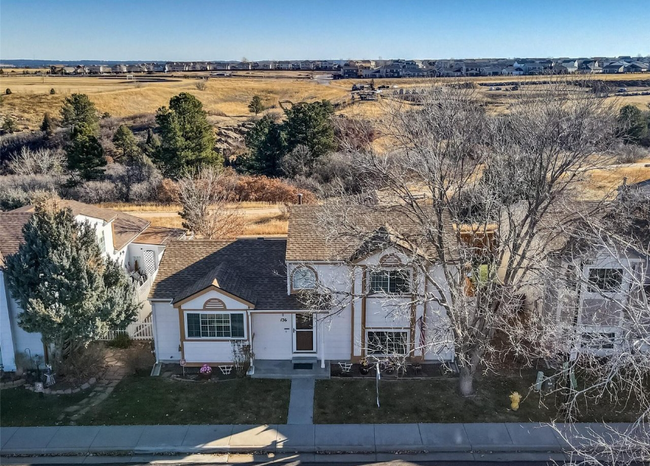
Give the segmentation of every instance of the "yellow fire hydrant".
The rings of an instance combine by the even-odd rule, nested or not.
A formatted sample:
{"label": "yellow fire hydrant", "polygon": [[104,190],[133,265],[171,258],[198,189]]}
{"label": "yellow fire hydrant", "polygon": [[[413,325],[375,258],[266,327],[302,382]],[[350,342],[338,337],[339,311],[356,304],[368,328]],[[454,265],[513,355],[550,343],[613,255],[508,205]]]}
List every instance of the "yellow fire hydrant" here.
{"label": "yellow fire hydrant", "polygon": [[513,411],[517,411],[519,409],[519,405],[521,400],[521,396],[518,392],[514,391],[509,397],[511,401],[511,408]]}

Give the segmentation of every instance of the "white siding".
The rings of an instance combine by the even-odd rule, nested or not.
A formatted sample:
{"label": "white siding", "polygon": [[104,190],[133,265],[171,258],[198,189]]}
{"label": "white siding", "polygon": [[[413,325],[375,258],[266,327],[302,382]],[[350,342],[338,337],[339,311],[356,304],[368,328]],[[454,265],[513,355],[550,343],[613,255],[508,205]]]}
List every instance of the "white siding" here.
{"label": "white siding", "polygon": [[323,334],[324,357],[328,360],[337,360],[346,361],[350,359],[351,355],[351,310],[349,305],[345,310],[338,314],[318,319],[318,328]]}
{"label": "white siding", "polygon": [[4,371],[13,371],[16,369],[15,360],[15,353],[13,335],[8,305],[8,293],[6,292],[4,278],[2,270],[0,270],[0,356],[1,354],[0,364],[2,364]]}
{"label": "white siding", "polygon": [[32,356],[37,355],[44,356],[44,351],[41,334],[39,333],[29,333],[22,329],[18,324],[18,315],[22,313],[22,310],[13,298],[9,297],[8,301],[9,305],[10,318],[12,322],[12,329],[14,341],[14,346],[16,354],[23,353],[28,349],[30,350]]}
{"label": "white siding", "polygon": [[252,318],[253,348],[255,355],[255,359],[266,360],[291,359],[293,349],[292,314],[288,313],[282,314],[264,314],[252,312]]}
{"label": "white siding", "polygon": [[181,352],[179,351],[180,339],[179,316],[178,310],[173,307],[171,303],[159,302],[152,302],[155,345],[157,361],[168,362],[178,362],[181,358]]}
{"label": "white siding", "polygon": [[232,344],[229,340],[227,341],[184,341],[184,358],[188,364],[205,363],[216,363],[231,362],[233,358]]}

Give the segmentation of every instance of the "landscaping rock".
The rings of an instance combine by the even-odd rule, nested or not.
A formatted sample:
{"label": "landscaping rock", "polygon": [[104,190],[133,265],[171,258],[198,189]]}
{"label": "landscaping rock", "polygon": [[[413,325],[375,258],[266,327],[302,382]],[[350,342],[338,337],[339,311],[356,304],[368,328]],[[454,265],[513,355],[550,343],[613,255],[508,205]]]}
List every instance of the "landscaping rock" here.
{"label": "landscaping rock", "polygon": [[90,388],[90,384],[89,383],[85,383],[83,384],[82,384],[80,388],[83,390],[85,390],[89,388]]}
{"label": "landscaping rock", "polygon": [[66,394],[70,394],[72,393],[72,389],[71,388],[67,388],[69,389],[66,389],[64,393]]}
{"label": "landscaping rock", "polygon": [[91,385],[94,385],[96,382],[97,381],[95,377],[93,377],[87,382]]}

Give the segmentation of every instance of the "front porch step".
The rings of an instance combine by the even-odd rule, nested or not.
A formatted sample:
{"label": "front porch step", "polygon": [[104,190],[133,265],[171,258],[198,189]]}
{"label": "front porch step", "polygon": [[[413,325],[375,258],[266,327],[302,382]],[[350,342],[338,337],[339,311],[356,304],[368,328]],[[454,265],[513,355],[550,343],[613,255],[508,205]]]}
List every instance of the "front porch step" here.
{"label": "front porch step", "polygon": [[[254,365],[254,372],[250,377],[255,378],[283,379],[302,378],[307,378],[326,379],[330,378],[330,363],[326,360],[325,368],[321,368],[321,362],[314,357],[298,357],[291,360],[255,360]],[[312,368],[295,368],[294,364],[310,364]]]}

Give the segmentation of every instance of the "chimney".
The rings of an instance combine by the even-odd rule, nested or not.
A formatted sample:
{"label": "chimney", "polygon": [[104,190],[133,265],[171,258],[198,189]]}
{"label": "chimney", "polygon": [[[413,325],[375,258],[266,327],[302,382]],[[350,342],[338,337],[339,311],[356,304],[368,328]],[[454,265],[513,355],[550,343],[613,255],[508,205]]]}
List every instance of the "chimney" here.
{"label": "chimney", "polygon": [[298,195],[298,205],[302,205],[303,203],[303,195],[304,194],[300,193]]}

